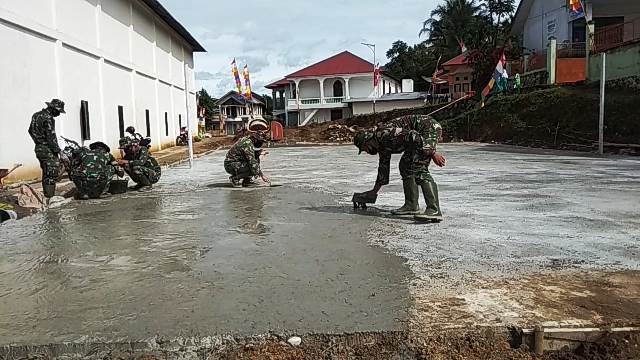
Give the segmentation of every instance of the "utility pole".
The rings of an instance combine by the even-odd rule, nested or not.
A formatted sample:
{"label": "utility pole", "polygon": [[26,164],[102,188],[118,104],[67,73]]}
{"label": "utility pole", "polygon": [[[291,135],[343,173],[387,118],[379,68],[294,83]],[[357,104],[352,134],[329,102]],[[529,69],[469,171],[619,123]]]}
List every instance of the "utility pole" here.
{"label": "utility pole", "polygon": [[603,156],[604,148],[604,118],[605,96],[606,74],[606,53],[602,51],[602,57],[601,59],[602,63],[602,67],[600,93],[600,97],[599,130],[599,154]]}
{"label": "utility pole", "polygon": [[376,82],[376,44],[362,43],[360,44],[367,46],[373,53],[373,81],[374,85],[373,104],[373,112],[376,113],[376,108],[377,88],[378,88]]}

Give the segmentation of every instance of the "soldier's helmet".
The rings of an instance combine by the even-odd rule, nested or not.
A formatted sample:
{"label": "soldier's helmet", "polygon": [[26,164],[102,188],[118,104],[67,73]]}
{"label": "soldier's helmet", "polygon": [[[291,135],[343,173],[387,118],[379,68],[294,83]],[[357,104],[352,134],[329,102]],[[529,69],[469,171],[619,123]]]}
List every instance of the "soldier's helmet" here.
{"label": "soldier's helmet", "polygon": [[248,129],[251,131],[268,131],[269,127],[267,121],[261,118],[257,118],[252,120],[251,120],[248,125]]}
{"label": "soldier's helmet", "polygon": [[100,141],[90,144],[89,148],[92,150],[101,150],[107,153],[110,153],[111,151],[109,146],[102,142],[98,142]]}
{"label": "soldier's helmet", "polygon": [[133,145],[133,142],[131,138],[129,137],[121,137],[119,141],[119,148],[121,149],[125,149]]}
{"label": "soldier's helmet", "polygon": [[53,99],[49,102],[46,102],[47,107],[54,108],[60,112],[61,113],[65,113],[65,112],[64,108],[65,104],[62,100],[57,99]]}
{"label": "soldier's helmet", "polygon": [[363,146],[366,142],[374,137],[374,133],[370,131],[366,131],[362,130],[357,132],[354,137],[354,145],[359,149],[359,153],[360,155],[363,150]]}

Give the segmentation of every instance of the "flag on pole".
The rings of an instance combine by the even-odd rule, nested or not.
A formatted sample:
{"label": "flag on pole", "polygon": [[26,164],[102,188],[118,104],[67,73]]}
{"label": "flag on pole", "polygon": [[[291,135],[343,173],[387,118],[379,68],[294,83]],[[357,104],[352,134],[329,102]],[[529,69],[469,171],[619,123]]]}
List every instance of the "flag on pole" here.
{"label": "flag on pole", "polygon": [[486,99],[488,98],[492,90],[496,84],[504,84],[508,76],[506,69],[506,58],[503,51],[495,69],[491,79],[488,84],[483,90],[481,94],[482,94],[481,108],[484,107]]}
{"label": "flag on pole", "polygon": [[581,0],[569,0],[569,10],[571,14],[574,18],[576,18],[584,16],[584,7]]}
{"label": "flag on pole", "polygon": [[374,77],[373,84],[375,88],[377,88],[380,80],[380,75],[381,77],[380,71],[379,64],[376,64],[374,70]]}
{"label": "flag on pole", "polygon": [[234,58],[231,64],[232,66],[232,73],[234,77],[236,85],[237,90],[239,94],[243,94],[241,81],[240,79],[239,72],[236,62],[236,59]]}
{"label": "flag on pole", "polygon": [[248,101],[252,99],[252,94],[250,82],[250,77],[249,70],[247,65],[244,66],[244,71],[243,73],[245,81],[245,97]]}
{"label": "flag on pole", "polygon": [[458,39],[459,46],[462,54],[466,53],[468,51],[466,46],[463,40],[462,39]]}

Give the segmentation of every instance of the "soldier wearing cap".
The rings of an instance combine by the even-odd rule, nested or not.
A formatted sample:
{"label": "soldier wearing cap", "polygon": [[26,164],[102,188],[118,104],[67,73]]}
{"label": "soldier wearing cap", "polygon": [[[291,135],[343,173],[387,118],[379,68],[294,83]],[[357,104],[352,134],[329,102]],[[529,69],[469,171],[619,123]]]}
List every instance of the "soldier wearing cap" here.
{"label": "soldier wearing cap", "polygon": [[40,163],[42,171],[42,181],[43,191],[46,198],[52,198],[55,194],[56,184],[59,178],[60,172],[60,164],[59,155],[61,150],[58,143],[55,128],[55,118],[65,112],[64,107],[64,102],[58,99],[54,99],[50,102],[46,102],[47,107],[35,113],[32,117],[29,129],[29,133],[35,144],[35,154]]}
{"label": "soldier wearing cap", "polygon": [[[396,215],[415,215],[417,220],[441,220],[441,214],[437,186],[429,172],[428,167],[431,160],[439,166],[445,166],[445,158],[436,152],[436,146],[441,137],[442,129],[439,123],[430,116],[414,115],[399,117],[370,131],[359,131],[354,138],[354,144],[359,148],[359,153],[364,152],[373,155],[379,154],[378,175],[373,189],[362,195],[377,194],[381,188],[389,183],[390,163],[392,154],[403,154],[400,161],[399,167],[403,182],[405,202],[401,208],[391,211]],[[421,187],[427,206],[425,213],[419,216],[419,198],[418,187]]]}
{"label": "soldier wearing cap", "polygon": [[140,190],[147,190],[152,188],[152,185],[158,182],[161,176],[161,169],[155,158],[150,155],[148,147],[144,146],[140,146],[138,139],[127,137],[122,137],[119,142],[120,148],[124,154],[123,158],[117,161],[118,165],[122,166],[131,179],[137,184],[133,189]]}
{"label": "soldier wearing cap", "polygon": [[266,183],[270,182],[269,178],[264,175],[261,168],[260,161],[260,157],[269,154],[264,149],[260,149],[267,139],[268,123],[262,119],[254,119],[248,124],[249,134],[238,140],[227,153],[224,163],[224,167],[226,172],[231,175],[230,180],[234,187],[247,186],[254,184],[253,179],[258,176]]}

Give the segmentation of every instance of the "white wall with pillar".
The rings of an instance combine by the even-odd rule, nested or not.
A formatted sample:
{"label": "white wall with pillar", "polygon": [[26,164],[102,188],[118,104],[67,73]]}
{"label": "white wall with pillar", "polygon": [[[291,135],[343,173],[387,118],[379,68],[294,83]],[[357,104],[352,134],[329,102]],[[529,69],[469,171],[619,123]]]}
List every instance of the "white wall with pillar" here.
{"label": "white wall with pillar", "polygon": [[193,46],[171,27],[152,9],[139,0],[0,0],[0,49],[12,56],[0,56],[0,67],[5,75],[0,82],[0,107],[3,119],[0,123],[0,167],[15,163],[25,164],[9,180],[36,178],[41,174],[33,150],[33,144],[27,132],[32,114],[44,107],[44,102],[56,97],[66,102],[67,113],[57,118],[56,127],[58,135],[80,140],[80,101],[89,102],[90,138],[85,142],[103,141],[116,151],[120,134],[120,113],[125,126],[134,125],[139,132],[146,136],[148,123],[154,149],[172,145],[179,131],[178,120],[186,124],[187,111],[192,119],[192,132],[197,128],[193,67]]}

